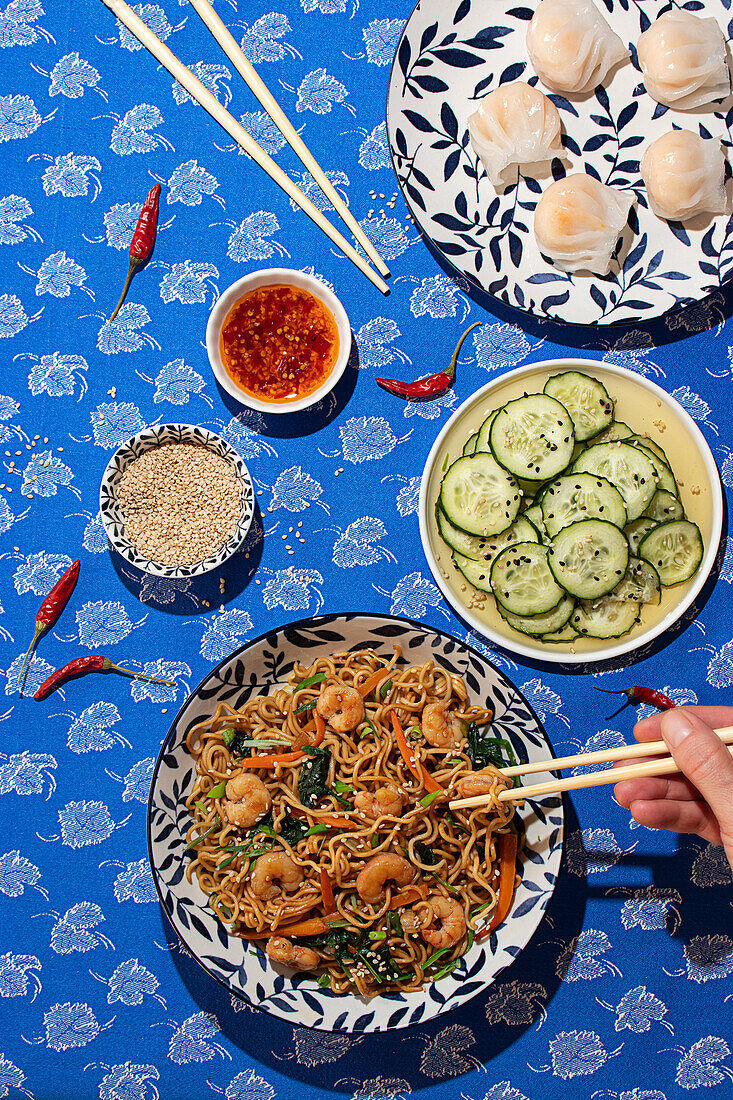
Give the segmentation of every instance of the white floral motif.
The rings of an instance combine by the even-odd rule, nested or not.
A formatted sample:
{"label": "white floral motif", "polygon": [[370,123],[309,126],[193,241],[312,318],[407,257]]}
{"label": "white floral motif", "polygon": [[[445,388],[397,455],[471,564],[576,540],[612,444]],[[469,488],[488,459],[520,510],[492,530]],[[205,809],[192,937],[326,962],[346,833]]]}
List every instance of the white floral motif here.
{"label": "white floral motif", "polygon": [[136,703],[145,700],[158,704],[175,700],[178,691],[177,678],[191,676],[190,666],[184,662],[175,662],[160,658],[155,660],[147,661],[143,664],[141,671],[143,675],[153,677],[157,680],[173,680],[172,684],[157,683],[153,680],[135,679],[130,682],[131,697]]}
{"label": "white floral motif", "polygon": [[217,663],[239,646],[253,626],[249,613],[243,610],[229,609],[212,619],[203,635],[201,643],[201,654],[205,659]]}
{"label": "white floral motif", "polygon": [[386,122],[382,121],[370,133],[366,135],[359,148],[359,165],[366,170],[373,171],[390,167],[390,159],[386,128]]}
{"label": "white floral motif", "polygon": [[647,931],[666,928],[669,912],[673,914],[676,924],[681,920],[678,907],[683,900],[677,889],[649,886],[636,890],[624,903],[621,913],[621,921],[626,929],[637,927]]}
{"label": "white floral motif", "polygon": [[276,241],[267,240],[281,228],[274,213],[260,210],[243,219],[239,226],[234,226],[228,241],[227,256],[235,262],[244,262],[250,260],[264,260],[275,254],[289,255],[286,249]]}
{"label": "white floral motif", "polygon": [[90,649],[101,649],[118,643],[126,637],[134,628],[124,607],[119,601],[97,601],[85,603],[76,613],[76,621],[78,629],[79,643]]}
{"label": "white floral motif", "polygon": [[674,390],[671,396],[676,399],[687,412],[696,420],[703,422],[717,435],[718,433],[718,427],[707,419],[712,410],[708,403],[697,394],[690,390],[689,386],[683,386]]}
{"label": "white floral motif", "polygon": [[458,399],[456,392],[452,389],[430,401],[409,401],[404,404],[403,414],[406,419],[415,416],[427,420],[439,419],[442,408],[452,408],[456,403]]}
{"label": "white floral motif", "polygon": [[24,270],[37,276],[36,292],[38,296],[48,293],[55,297],[69,297],[72,287],[77,287],[85,291],[89,296],[94,297],[93,292],[84,285],[87,276],[85,270],[62,250],[48,256],[42,263],[36,273],[22,264]]}
{"label": "white floral motif", "polygon": [[284,14],[272,12],[259,17],[249,28],[245,23],[245,34],[240,43],[240,47],[249,61],[253,64],[265,61],[271,62],[281,60],[285,57],[287,52],[296,52],[280,41],[291,29],[290,23]]}
{"label": "white floral motif", "polygon": [[165,1006],[165,1001],[157,992],[160,983],[154,975],[134,957],[119,964],[106,983],[108,987],[107,1003],[112,1004],[118,1001],[128,1006],[142,1005],[145,994],[153,996]]}
{"label": "white floral motif", "polygon": [[300,0],[301,8],[308,13],[318,11],[324,14],[342,13],[346,11],[347,5],[347,0]]}
{"label": "white floral motif", "polygon": [[10,998],[27,995],[30,986],[33,990],[32,1002],[42,988],[40,978],[33,971],[42,969],[42,964],[36,956],[24,954],[16,955],[9,952],[0,957],[0,998]]}
{"label": "white floral motif", "polygon": [[278,606],[286,610],[304,610],[310,607],[311,589],[317,594],[316,612],[323,605],[323,598],[320,591],[316,586],[324,583],[322,575],[315,569],[308,570],[289,568],[285,570],[278,570],[263,587],[263,600],[269,611]]}
{"label": "white floral motif", "polygon": [[393,362],[395,358],[399,358],[401,362],[410,362],[409,358],[397,348],[387,346],[399,337],[401,333],[395,321],[389,318],[378,316],[363,324],[354,336],[359,350],[359,361],[360,369],[371,368],[381,369]]}
{"label": "white floral motif", "polygon": [[19,224],[34,213],[29,202],[25,197],[14,195],[9,195],[0,198],[0,244],[14,245],[22,242],[29,236],[37,237],[36,231],[27,226]]}
{"label": "white floral motif", "polygon": [[520,1090],[513,1087],[507,1079],[492,1086],[485,1095],[484,1100],[529,1100]]}
{"label": "white floral motif", "polygon": [[498,322],[493,325],[485,325],[474,331],[473,336],[477,365],[486,371],[505,370],[516,366],[530,354],[532,348],[525,334],[516,326],[503,322]]}
{"label": "white floral motif", "polygon": [[[288,143],[269,115],[265,112],[246,112],[240,116],[240,121],[243,127],[271,157],[278,152]],[[237,146],[238,154],[247,155],[241,146]]]}
{"label": "white floral motif", "polygon": [[159,1073],[155,1066],[148,1064],[136,1064],[128,1062],[106,1067],[108,1071],[99,1084],[99,1094],[100,1100],[159,1100],[159,1092],[157,1088],[152,1082],[158,1081],[160,1077]]}
{"label": "white floral motif", "polygon": [[726,549],[723,563],[721,567],[720,575],[721,579],[725,580],[728,584],[733,584],[733,537],[727,535],[726,542]]}
{"label": "white floral motif", "polygon": [[[198,80],[222,102],[224,107],[228,106],[231,99],[231,91],[225,82],[231,79],[232,73],[226,65],[206,63],[202,61],[197,61],[189,67]],[[194,103],[193,96],[176,80],[171,87],[174,100],[179,106],[187,102]]]}
{"label": "white floral motif", "polygon": [[524,982],[515,980],[498,986],[490,994],[486,1002],[485,1012],[488,1023],[493,1026],[502,1023],[512,1026],[530,1026],[538,1014],[545,1016],[544,1006],[540,1002],[547,998],[547,990],[538,982]]}
{"label": "white floral motif", "polygon": [[550,1043],[553,1074],[567,1080],[575,1077],[593,1074],[607,1062],[609,1055],[597,1033],[592,1031],[573,1031],[559,1033]]}
{"label": "white floral motif", "polygon": [[53,97],[60,94],[71,99],[81,98],[86,87],[94,88],[99,83],[100,74],[96,68],[87,61],[81,58],[76,50],[59,59],[49,74],[51,82],[48,92],[48,96]]}
{"label": "white floral motif", "polygon": [[589,928],[571,939],[558,957],[556,968],[557,976],[567,981],[593,980],[609,973],[619,974],[618,968],[608,961],[599,957],[611,950],[612,946],[605,932]]}
{"label": "white floral motif", "polygon": [[635,371],[643,375],[660,375],[664,376],[664,372],[653,362],[646,357],[655,347],[653,340],[649,334],[639,330],[633,330],[626,333],[614,343],[600,343],[607,349],[603,357],[603,361]]}
{"label": "white floral motif", "polygon": [[709,844],[697,856],[692,867],[691,877],[694,884],[701,888],[723,885],[730,885],[733,881],[733,873],[727,860],[723,847]]}
{"label": "white floral motif", "polygon": [[[689,688],[682,688],[665,684],[660,690],[666,695],[679,707],[690,704],[693,705],[697,704],[698,700],[697,694]],[[649,705],[641,705],[636,708],[637,722],[645,718],[659,713],[657,708],[652,707]]]}
{"label": "white floral motif", "polygon": [[[619,747],[626,743],[626,739],[619,731],[604,729],[594,734],[578,747],[581,753],[588,753],[604,749]],[[584,774],[587,769],[588,773],[605,770],[610,765],[603,763],[588,765],[584,768],[575,768],[571,770],[570,775]]]}
{"label": "white floral motif", "polygon": [[685,946],[684,952],[688,978],[699,984],[715,979],[725,978],[733,973],[733,940],[729,935],[699,935],[694,937]]}
{"label": "white floral motif", "polygon": [[283,471],[278,477],[272,489],[273,496],[269,507],[273,512],[282,507],[286,510],[293,513],[305,511],[313,502],[328,511],[327,506],[319,499],[322,494],[322,486],[303,470],[301,466],[293,466]]}
{"label": "white floral motif", "polygon": [[147,858],[143,857],[139,860],[127,864],[122,872],[115,878],[114,890],[117,901],[121,903],[131,899],[137,904],[154,902],[157,897],[153,878]]}
{"label": "white floral motif", "polygon": [[2,294],[0,298],[0,339],[6,339],[14,337],[26,327],[35,318],[29,318],[20,300],[16,295]]}
{"label": "white floral motif", "polygon": [[84,1046],[98,1036],[100,1027],[92,1010],[87,1004],[66,1002],[53,1005],[44,1015],[43,1022],[46,1034],[46,1044],[52,1050],[61,1051]]}
{"label": "white floral motif", "polygon": [[342,1034],[319,1032],[314,1030],[298,1028],[294,1033],[295,1058],[298,1063],[312,1068],[321,1064],[334,1062],[347,1053],[351,1044],[350,1038]]}
{"label": "white floral motif", "polygon": [[211,1060],[217,1054],[223,1057],[228,1056],[226,1051],[220,1044],[207,1042],[220,1033],[217,1018],[210,1014],[199,1012],[186,1019],[176,1030],[169,1043],[168,1057],[177,1064],[199,1063]]}
{"label": "white floral motif", "polygon": [[219,271],[213,264],[205,263],[198,263],[188,259],[172,265],[171,270],[167,272],[160,284],[160,292],[162,300],[167,303],[177,300],[184,304],[205,303],[207,292],[210,288],[214,290],[214,298],[218,293],[216,286],[209,281],[219,278]]}
{"label": "white floral motif", "polygon": [[202,376],[185,363],[183,359],[176,359],[165,365],[155,378],[155,392],[153,397],[154,403],[161,403],[167,401],[175,405],[186,405],[191,394],[201,394],[205,387],[205,382]]}
{"label": "white floral motif", "polygon": [[51,397],[72,396],[78,381],[80,390],[78,400],[82,399],[87,390],[87,383],[83,372],[88,370],[88,364],[83,356],[75,354],[64,354],[54,352],[42,356],[34,363],[28,376],[28,387],[34,397],[44,393]]}
{"label": "white floral motif", "polygon": [[62,843],[72,848],[77,848],[99,844],[110,837],[116,826],[105,804],[97,800],[87,801],[69,801],[64,808],[58,811]]}
{"label": "white floral motif", "polygon": [[124,303],[113,322],[105,321],[97,334],[97,347],[103,354],[133,353],[147,346],[160,346],[147,334],[139,331],[151,321],[146,307],[129,301]]}
{"label": "white floral motif", "polygon": [[167,187],[166,200],[168,204],[179,202],[186,206],[194,207],[201,204],[204,195],[213,196],[219,185],[215,177],[207,171],[194,159],[190,159],[177,167],[169,178]]}
{"label": "white floral motif", "polygon": [[0,796],[14,791],[18,796],[42,795],[47,780],[49,784],[47,800],[56,789],[55,779],[51,773],[57,768],[57,761],[52,755],[45,753],[33,753],[26,750],[6,757],[1,753],[0,758],[5,761],[0,765]]}
{"label": "white floral motif", "polygon": [[607,829],[591,829],[574,831],[568,838],[567,847],[567,865],[570,872],[582,877],[586,874],[594,874],[601,873],[617,863],[624,853],[619,846],[613,833]]}
{"label": "white floral motif", "polygon": [[26,666],[26,670],[23,675],[22,685],[18,683],[18,679],[23,661],[24,654],[19,654],[11,663],[5,672],[6,680],[5,695],[20,694],[21,686],[25,695],[33,695],[43,682],[54,670],[52,666],[42,658],[35,653]]}
{"label": "white floral motif", "polygon": [[337,539],[333,549],[333,563],[341,568],[352,568],[356,566],[367,566],[375,564],[382,559],[395,560],[394,555],[384,547],[373,546],[372,543],[387,537],[387,530],[382,521],[373,517],[365,516],[350,523]]}
{"label": "white floral motif", "polygon": [[730,1048],[724,1039],[710,1035],[696,1042],[687,1052],[681,1051],[683,1056],[677,1067],[676,1082],[679,1086],[687,1090],[703,1087],[712,1087],[723,1082],[727,1077],[733,1080],[733,1068],[719,1064],[730,1056]]}
{"label": "white floral motif", "polygon": [[421,479],[418,475],[409,479],[405,485],[400,489],[396,499],[396,505],[400,515],[404,517],[417,512]]}
{"label": "white floral motif", "polygon": [[420,1059],[420,1071],[427,1076],[443,1078],[465,1073],[472,1067],[479,1068],[480,1062],[473,1056],[465,1053],[476,1041],[472,1031],[467,1027],[455,1024],[440,1031],[432,1040],[428,1041]]}
{"label": "white floral motif", "polygon": [[266,1080],[257,1074],[253,1069],[238,1073],[228,1085],[225,1094],[225,1100],[274,1100],[275,1090]]}
{"label": "white floral motif", "polygon": [[384,260],[390,261],[395,259],[407,250],[412,242],[408,236],[408,230],[396,218],[384,216],[377,218],[364,218],[359,223],[361,228]]}
{"label": "white floral motif", "polygon": [[434,607],[447,616],[447,612],[443,610],[440,594],[432,582],[423,578],[420,572],[416,571],[403,577],[390,593],[376,585],[372,586],[379,592],[392,600],[390,611],[394,615],[401,615],[421,619],[427,612],[427,607]]}
{"label": "white floral motif", "polygon": [[89,176],[94,183],[94,199],[102,188],[97,174],[102,170],[99,160],[94,156],[69,153],[57,156],[51,165],[45,169],[42,179],[43,188],[47,196],[59,194],[67,198],[87,196],[89,189]]}
{"label": "white floral motif", "polygon": [[142,103],[132,108],[117,122],[112,131],[110,142],[110,149],[119,155],[124,156],[149,153],[159,145],[171,146],[161,135],[152,132],[163,124],[163,117],[159,109],[154,105]]}
{"label": "white floral motif", "polygon": [[85,527],[82,542],[84,549],[91,553],[97,554],[106,552],[107,548],[107,539],[106,532],[99,511],[96,515],[91,517]]}
{"label": "white floral motif", "polygon": [[388,422],[383,417],[361,417],[347,419],[346,424],[339,427],[344,459],[356,465],[368,461],[374,461],[383,458],[393,450],[397,444],[404,441],[408,436],[398,439],[394,434]]}
{"label": "white floral motif", "polygon": [[28,46],[34,44],[41,38],[52,41],[52,36],[41,27],[31,26],[46,13],[39,0],[10,0],[4,10],[0,12],[0,48],[9,48],[15,46]]}
{"label": "white floral motif", "polygon": [[[630,990],[624,995],[616,1008],[611,1010],[616,1012],[615,1030],[619,1032],[626,1029],[638,1034],[649,1031],[653,1022],[660,1022],[671,1031],[671,1026],[664,1019],[668,1009],[661,1000],[647,990],[645,986],[641,985]],[[606,1007],[612,1008],[604,1002],[599,1002]]]}
{"label": "white floral motif", "polygon": [[428,315],[434,318],[456,317],[459,299],[464,305],[463,320],[467,315],[470,309],[470,304],[463,294],[459,294],[457,282],[444,275],[439,274],[422,280],[419,285],[413,292],[410,299],[410,307],[412,314],[416,317]]}
{"label": "white floral motif", "polygon": [[51,931],[50,946],[57,954],[66,955],[77,952],[84,953],[103,945],[112,949],[111,941],[99,931],[91,931],[106,919],[98,905],[87,901],[83,901],[73,906],[63,916],[58,917]]}
{"label": "white floral motif", "polygon": [[7,95],[0,97],[0,143],[25,138],[38,129],[43,120],[31,98],[26,95]]}
{"label": "white floral motif", "polygon": [[[343,84],[321,67],[307,74],[300,83],[297,93],[296,111],[300,113],[308,109],[316,114],[322,115],[331,112],[333,103],[341,103],[348,97],[348,90]],[[40,115],[38,124],[40,126]]]}
{"label": "white floral motif", "polygon": [[111,730],[112,726],[121,720],[118,708],[112,703],[98,701],[83,710],[70,726],[67,735],[67,746],[73,753],[82,754],[92,751],[103,751],[112,747],[116,743],[126,743],[122,737]]}
{"label": "white floral motif", "polygon": [[101,404],[89,414],[93,430],[95,444],[109,450],[114,449],[145,426],[137,406],[126,402],[120,403],[112,402]]}
{"label": "white floral motif", "polygon": [[54,554],[41,551],[28,555],[17,567],[13,575],[13,581],[17,595],[23,595],[31,590],[36,596],[44,597],[48,594],[57,582],[62,574],[72,563],[71,558],[64,554]]}
{"label": "white floral motif", "polygon": [[48,497],[55,496],[59,485],[67,487],[78,496],[80,494],[71,485],[74,475],[70,468],[49,450],[43,450],[35,455],[23,470],[23,478],[21,488],[21,495],[29,497],[35,496]]}
{"label": "white floral motif", "polygon": [[524,683],[520,689],[529,703],[537,712],[542,722],[546,722],[548,714],[558,718],[562,722],[569,726],[569,720],[560,713],[562,702],[561,698],[553,691],[536,678]]}
{"label": "white floral motif", "polygon": [[404,25],[404,21],[400,19],[376,19],[363,29],[363,38],[368,62],[381,67],[390,64],[394,55],[397,43]]}
{"label": "white floral motif", "polygon": [[9,1096],[9,1089],[16,1089],[24,1094],[29,1100],[33,1100],[32,1094],[27,1089],[23,1088],[23,1083],[26,1079],[26,1076],[22,1070],[6,1058],[4,1054],[0,1054],[0,1099]]}
{"label": "white floral motif", "polygon": [[220,424],[221,433],[242,458],[247,459],[268,455],[276,457],[278,452],[252,428],[245,424],[238,417],[234,417],[225,425]]}
{"label": "white floral motif", "polygon": [[122,796],[122,802],[138,801],[142,804],[146,804],[155,761],[152,756],[141,760],[134,765],[124,778],[124,790]]}
{"label": "white floral motif", "polygon": [[396,1078],[385,1078],[380,1075],[374,1078],[361,1081],[354,1078],[348,1078],[335,1082],[336,1085],[347,1084],[355,1089],[350,1100],[405,1100],[412,1090],[407,1080]]}
{"label": "white floral motif", "polygon": [[[155,33],[157,37],[164,41],[169,37],[173,29],[168,21],[164,11],[158,4],[136,4],[132,9],[147,26]],[[118,19],[117,24],[121,46],[129,51],[134,52],[142,48],[140,41]]]}

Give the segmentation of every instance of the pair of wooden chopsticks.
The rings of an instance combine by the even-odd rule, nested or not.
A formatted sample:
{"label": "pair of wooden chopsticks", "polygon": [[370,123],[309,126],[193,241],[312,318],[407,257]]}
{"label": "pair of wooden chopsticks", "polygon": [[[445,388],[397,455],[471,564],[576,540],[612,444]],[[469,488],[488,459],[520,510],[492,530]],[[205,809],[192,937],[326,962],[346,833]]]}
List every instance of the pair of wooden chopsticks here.
{"label": "pair of wooden chopsticks", "polygon": [[[557,771],[568,768],[652,756],[664,756],[665,758],[620,768],[609,769],[594,773],[553,780],[531,786],[514,788],[501,791],[497,800],[504,802],[539,798],[572,790],[646,777],[672,774],[680,770],[672,757],[665,742],[661,740],[653,742],[632,744],[612,749],[579,754],[572,756],[517,765],[501,769],[502,775],[508,778],[522,774]],[[449,809],[468,809],[487,803],[486,794],[450,801]],[[733,726],[715,730],[721,740],[733,755]]]}
{"label": "pair of wooden chopsticks", "polygon": [[[389,294],[389,287],[370,265],[328,220],[324,215],[215,97],[134,12],[124,0],[102,0],[110,10],[189,93],[230,135],[237,143],[285,192],[368,278],[382,293]],[[390,271],[368,238],[242,51],[208,0],[188,0],[191,4],[303,163],[381,274],[388,277]]]}

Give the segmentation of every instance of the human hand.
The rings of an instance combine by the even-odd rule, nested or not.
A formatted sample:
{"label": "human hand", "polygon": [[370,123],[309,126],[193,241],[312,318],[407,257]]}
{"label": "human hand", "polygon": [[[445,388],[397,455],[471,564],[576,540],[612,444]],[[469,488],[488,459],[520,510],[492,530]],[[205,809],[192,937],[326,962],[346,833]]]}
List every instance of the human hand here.
{"label": "human hand", "polygon": [[733,707],[691,707],[673,709],[640,721],[634,728],[634,737],[640,743],[664,739],[682,774],[678,776],[641,778],[617,783],[614,792],[617,802],[629,810],[636,821],[652,829],[667,829],[682,833],[694,833],[714,844],[723,846],[728,860],[733,870],[733,757],[712,730],[733,725]]}

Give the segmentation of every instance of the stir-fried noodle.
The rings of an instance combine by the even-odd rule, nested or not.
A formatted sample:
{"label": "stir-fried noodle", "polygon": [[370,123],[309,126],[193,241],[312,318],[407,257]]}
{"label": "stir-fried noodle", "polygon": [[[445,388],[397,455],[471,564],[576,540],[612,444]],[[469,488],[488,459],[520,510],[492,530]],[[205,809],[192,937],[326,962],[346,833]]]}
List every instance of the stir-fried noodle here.
{"label": "stir-fried noodle", "polygon": [[[263,942],[272,960],[319,975],[319,983],[339,992],[376,993],[392,988],[413,991],[449,972],[473,941],[475,931],[504,918],[513,889],[516,836],[511,827],[514,807],[495,798],[509,782],[471,748],[480,737],[482,746],[507,744],[485,734],[493,712],[469,704],[464,682],[431,661],[417,667],[401,663],[399,649],[389,663],[367,650],[319,658],[307,667],[296,665],[287,685],[250,700],[237,711],[221,702],[213,715],[190,729],[186,744],[196,762],[197,780],[186,804],[194,818],[187,835],[192,858],[187,869],[189,879],[195,874],[213,909],[232,934]],[[487,805],[464,811],[447,811],[447,799],[486,792]]]}

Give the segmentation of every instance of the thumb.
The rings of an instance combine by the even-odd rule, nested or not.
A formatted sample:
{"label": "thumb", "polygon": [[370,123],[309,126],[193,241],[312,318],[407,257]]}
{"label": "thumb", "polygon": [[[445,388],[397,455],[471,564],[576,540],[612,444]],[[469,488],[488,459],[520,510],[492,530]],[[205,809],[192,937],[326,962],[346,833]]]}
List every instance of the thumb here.
{"label": "thumb", "polygon": [[684,708],[666,711],[661,717],[661,733],[679,767],[704,798],[717,818],[726,851],[733,852],[733,757],[713,729],[695,714]]}

